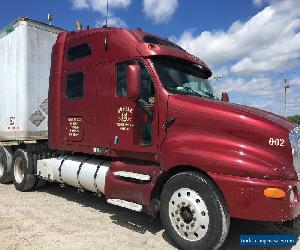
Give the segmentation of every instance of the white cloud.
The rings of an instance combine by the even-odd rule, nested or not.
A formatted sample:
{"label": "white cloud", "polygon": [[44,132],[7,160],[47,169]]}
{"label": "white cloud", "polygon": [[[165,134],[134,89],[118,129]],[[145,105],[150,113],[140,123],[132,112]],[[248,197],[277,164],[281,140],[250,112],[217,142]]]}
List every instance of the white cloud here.
{"label": "white cloud", "polygon": [[178,0],[143,0],[143,8],[145,13],[149,18],[153,19],[154,23],[165,23],[169,21],[175,13],[178,6]]}
{"label": "white cloud", "polygon": [[225,65],[222,65],[222,66],[216,69],[213,69],[214,75],[214,76],[225,77],[229,75],[230,71],[229,67]]}
{"label": "white cloud", "polygon": [[[108,18],[107,23],[109,27],[127,27],[127,26],[126,22],[121,19],[117,17],[116,17],[113,16]],[[102,19],[104,20],[98,21],[96,25],[99,27],[101,27],[106,24],[106,19]]]}
{"label": "white cloud", "polygon": [[296,86],[300,86],[300,77],[298,78],[294,78],[289,81],[289,83],[291,87]]}
{"label": "white cloud", "polygon": [[227,31],[220,30],[216,31],[204,31],[198,35],[194,32],[190,30],[186,31],[175,41],[181,46],[190,52],[197,55],[210,64],[214,65],[226,63],[233,64],[231,69],[233,73],[250,74],[285,69],[299,64],[300,52],[300,0],[287,0],[283,1],[272,1],[272,5],[268,6],[251,18],[246,22],[235,21]]}
{"label": "white cloud", "polygon": [[[90,9],[94,11],[100,12],[101,14],[106,15],[107,4],[105,0],[71,0],[72,4],[73,4],[73,8],[78,9]],[[109,0],[109,12],[113,11],[114,9],[121,8],[125,9],[131,4],[131,0]]]}
{"label": "white cloud", "polygon": [[241,78],[229,78],[225,79],[221,86],[222,91],[226,91],[230,93],[244,94],[250,96],[266,96],[271,97],[277,94],[278,88],[279,90],[279,85],[273,85],[273,81],[269,78],[263,77],[260,77],[256,78],[252,78],[251,80],[247,81],[245,79]]}
{"label": "white cloud", "polygon": [[[127,23],[120,18],[114,16],[114,10],[119,9],[117,8],[125,9],[131,4],[131,0],[109,0],[109,12],[108,25],[114,27],[127,27]],[[78,9],[88,9],[97,12],[101,13],[103,17],[105,17],[107,12],[107,2],[104,0],[69,0],[73,3],[73,8]],[[101,20],[96,22],[96,26],[101,26],[105,24],[105,20]]]}
{"label": "white cloud", "polygon": [[[269,77],[255,77],[247,81],[243,78],[236,78],[226,78],[222,81],[218,90],[220,93],[225,91],[229,93],[231,100],[235,102],[262,109],[270,111],[285,116],[284,105],[284,96],[283,79],[279,78],[280,79],[275,80]],[[296,114],[300,112],[300,100],[299,96],[300,90],[300,77],[294,77],[289,80],[290,87],[287,91],[287,102],[288,114],[291,115]]]}
{"label": "white cloud", "polygon": [[88,5],[86,0],[71,0],[73,5],[73,8],[78,9],[90,8],[89,7],[89,5]]}
{"label": "white cloud", "polygon": [[[215,75],[221,75],[224,77],[219,80],[219,87],[216,87],[216,82],[213,78],[211,81],[218,93],[226,91],[229,92],[231,101],[255,107],[273,112],[281,115],[285,115],[284,108],[284,90],[282,85],[284,76],[279,73],[286,72],[289,77],[290,87],[287,92],[287,106],[289,115],[300,114],[300,74],[299,70],[300,66],[300,0],[262,0],[252,2],[258,6],[269,4],[246,22],[236,21],[226,30],[204,31],[198,34],[193,29],[187,30],[177,39],[172,36],[172,40],[176,42],[188,51],[198,56],[211,66]],[[296,75],[289,75],[287,70],[295,67]]]}
{"label": "white cloud", "polygon": [[252,0],[253,5],[254,5],[258,7],[260,7],[264,4],[268,2],[268,0]]}

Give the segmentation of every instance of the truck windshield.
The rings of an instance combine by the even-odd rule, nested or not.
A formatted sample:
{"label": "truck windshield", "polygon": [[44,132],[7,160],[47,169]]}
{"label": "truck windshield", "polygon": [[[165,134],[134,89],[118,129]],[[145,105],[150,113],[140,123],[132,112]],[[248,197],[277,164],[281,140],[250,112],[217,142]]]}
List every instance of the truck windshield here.
{"label": "truck windshield", "polygon": [[169,92],[177,94],[192,95],[204,97],[212,99],[218,99],[214,94],[213,90],[209,82],[206,78],[200,65],[186,62],[182,60],[178,59],[168,58],[152,58],[152,63],[153,63],[157,73],[158,74],[163,85]]}

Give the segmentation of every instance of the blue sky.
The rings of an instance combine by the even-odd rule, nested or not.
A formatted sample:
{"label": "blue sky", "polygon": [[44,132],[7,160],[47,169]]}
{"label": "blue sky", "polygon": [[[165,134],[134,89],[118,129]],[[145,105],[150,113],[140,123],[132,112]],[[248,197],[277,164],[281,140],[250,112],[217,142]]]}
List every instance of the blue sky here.
{"label": "blue sky", "polygon": [[[232,101],[268,110],[284,116],[284,93],[282,85],[284,78],[288,78],[290,86],[288,90],[288,111],[289,115],[300,114],[300,0],[228,0],[224,1],[216,0],[205,1],[193,0],[188,1],[176,0],[109,0],[110,5],[109,26],[125,26],[131,28],[140,27],[145,30],[171,39],[179,44],[188,51],[202,58],[212,69],[215,75],[222,75],[219,86],[215,86],[218,92],[228,91]],[[55,17],[53,24],[69,30],[75,29],[75,20],[81,20],[84,27],[89,24],[92,28],[100,25],[104,22],[106,7],[106,0],[29,0],[25,1],[12,0],[1,3],[0,16],[0,27],[4,27],[19,17],[24,16],[41,21],[47,22],[47,13],[52,13]]]}

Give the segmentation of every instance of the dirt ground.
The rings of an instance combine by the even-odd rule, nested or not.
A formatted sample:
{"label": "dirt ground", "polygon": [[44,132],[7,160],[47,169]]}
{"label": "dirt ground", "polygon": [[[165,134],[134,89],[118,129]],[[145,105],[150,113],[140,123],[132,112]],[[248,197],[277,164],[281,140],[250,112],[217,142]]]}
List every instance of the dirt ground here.
{"label": "dirt ground", "polygon": [[[0,250],[13,249],[117,249],[176,249],[165,233],[158,219],[153,220],[152,218],[142,213],[135,212],[108,204],[104,199],[87,192],[78,193],[77,189],[69,187],[62,188],[57,184],[52,183],[37,191],[22,193],[15,190],[13,185],[0,185]],[[235,220],[232,220],[229,235],[221,250],[248,249],[255,249],[253,248],[241,248],[239,245],[239,238],[240,234],[267,233],[274,233],[274,229],[268,225],[258,223]],[[283,249],[300,249],[300,240],[296,246]]]}

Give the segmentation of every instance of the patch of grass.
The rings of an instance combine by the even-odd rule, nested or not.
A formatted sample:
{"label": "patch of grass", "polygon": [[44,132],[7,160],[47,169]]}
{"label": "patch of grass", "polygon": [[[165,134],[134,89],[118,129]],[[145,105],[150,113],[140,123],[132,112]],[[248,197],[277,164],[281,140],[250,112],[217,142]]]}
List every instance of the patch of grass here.
{"label": "patch of grass", "polygon": [[296,115],[292,116],[289,116],[288,119],[298,124],[300,124],[300,115]]}

